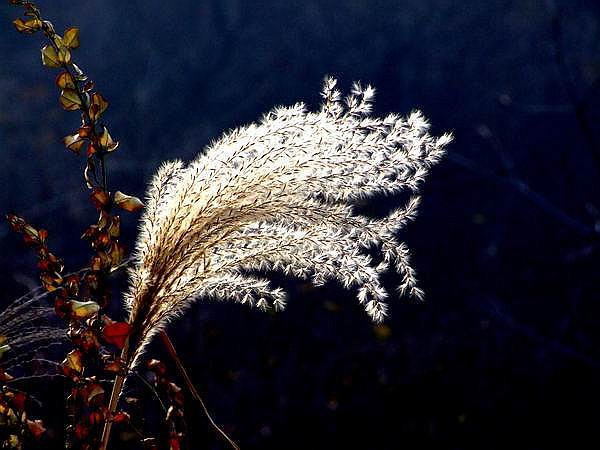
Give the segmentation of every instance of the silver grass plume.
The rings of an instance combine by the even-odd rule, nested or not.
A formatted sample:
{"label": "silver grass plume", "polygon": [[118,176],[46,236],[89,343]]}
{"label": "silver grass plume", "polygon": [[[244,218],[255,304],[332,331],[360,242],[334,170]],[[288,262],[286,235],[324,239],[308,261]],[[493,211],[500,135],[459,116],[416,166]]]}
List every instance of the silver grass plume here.
{"label": "silver grass plume", "polygon": [[12,302],[0,311],[0,366],[5,370],[10,370],[32,361],[48,363],[58,366],[58,364],[35,356],[38,352],[49,347],[62,344],[67,340],[66,331],[51,322],[55,314],[53,308],[46,306],[45,297],[49,294],[40,287],[25,294]]}
{"label": "silver grass plume", "polygon": [[[304,104],[276,108],[264,115],[260,122],[233,130],[211,145],[192,162],[186,165],[179,161],[164,163],[153,178],[147,194],[147,206],[141,222],[130,278],[130,288],[125,298],[133,331],[130,342],[129,368],[133,367],[151,337],[198,298],[230,300],[259,307],[281,309],[285,306],[285,292],[270,286],[268,280],[248,275],[248,271],[280,271],[284,274],[311,280],[316,286],[337,279],[346,288],[357,288],[358,299],[374,322],[381,322],[387,313],[387,293],[380,281],[380,274],[392,267],[403,277],[398,292],[420,298],[424,295],[418,287],[407,246],[396,238],[396,234],[417,212],[419,186],[432,166],[444,155],[444,148],[452,139],[448,133],[436,138],[428,134],[429,124],[418,110],[404,118],[392,113],[384,118],[370,117],[374,88],[355,83],[349,96],[342,98],[333,78],[326,78],[322,94],[324,101],[318,112],[308,112]],[[355,203],[374,196],[395,194],[407,190],[414,194],[405,206],[380,219],[370,219],[353,211]],[[372,248],[380,249],[382,261],[376,265],[365,251]]]}

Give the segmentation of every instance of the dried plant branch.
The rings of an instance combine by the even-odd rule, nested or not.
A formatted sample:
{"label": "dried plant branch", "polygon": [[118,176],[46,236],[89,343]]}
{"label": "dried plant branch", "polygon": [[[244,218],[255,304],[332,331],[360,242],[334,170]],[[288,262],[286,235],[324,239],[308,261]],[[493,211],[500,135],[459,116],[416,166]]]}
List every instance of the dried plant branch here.
{"label": "dried plant branch", "polygon": [[188,389],[194,398],[200,405],[211,425],[231,446],[235,450],[240,450],[239,446],[216,424],[208,410],[202,398],[194,385],[178,355],[172,342],[165,331],[161,331],[160,336],[164,346],[173,360]]}

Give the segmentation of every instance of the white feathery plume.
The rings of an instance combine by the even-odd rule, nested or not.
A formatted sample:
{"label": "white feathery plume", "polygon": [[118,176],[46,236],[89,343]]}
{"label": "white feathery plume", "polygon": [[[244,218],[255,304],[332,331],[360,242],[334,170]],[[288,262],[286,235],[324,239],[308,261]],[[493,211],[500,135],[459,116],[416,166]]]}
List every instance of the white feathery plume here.
{"label": "white feathery plume", "polygon": [[[281,310],[285,305],[285,292],[270,286],[268,280],[249,276],[248,272],[278,271],[321,284],[328,280],[338,280],[346,288],[357,288],[359,302],[376,323],[387,315],[387,293],[380,281],[380,274],[392,266],[403,278],[398,292],[420,298],[424,295],[418,287],[407,246],[396,238],[397,231],[416,216],[419,186],[432,166],[444,155],[444,148],[452,139],[448,133],[436,138],[428,134],[429,125],[420,112],[412,112],[406,119],[392,113],[384,118],[369,117],[374,89],[355,84],[350,94],[343,100],[333,78],[326,78],[322,94],[324,102],[318,112],[308,112],[302,103],[289,107],[279,107],[264,115],[260,122],[233,130],[211,145],[191,163],[185,165],[179,161],[164,163],[152,180],[147,196],[147,207],[141,222],[130,278],[130,289],[125,299],[132,331],[128,361],[132,368],[151,337],[198,298],[236,301],[265,309],[270,306]],[[406,191],[412,191],[414,195],[405,206],[380,219],[371,219],[357,213],[352,206],[359,200]],[[381,250],[382,260],[376,265],[365,250],[373,248]]]}

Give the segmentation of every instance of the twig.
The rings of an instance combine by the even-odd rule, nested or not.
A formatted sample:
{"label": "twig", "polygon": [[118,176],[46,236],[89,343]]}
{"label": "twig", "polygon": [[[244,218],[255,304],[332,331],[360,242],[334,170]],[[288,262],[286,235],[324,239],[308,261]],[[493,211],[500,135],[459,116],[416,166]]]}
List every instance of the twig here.
{"label": "twig", "polygon": [[212,427],[236,450],[240,450],[239,446],[215,423],[208,410],[203,400],[193,384],[193,383],[177,354],[172,342],[165,331],[161,331],[160,334],[161,339],[170,356],[175,363],[188,389],[196,401],[200,404]]}
{"label": "twig", "polygon": [[462,167],[486,178],[505,183],[517,190],[538,206],[545,212],[553,217],[562,223],[585,237],[597,239],[599,237],[594,228],[577,220],[555,205],[536,191],[532,190],[527,183],[517,177],[511,176],[504,177],[496,174],[492,170],[480,167],[475,161],[455,153],[452,153],[447,156],[452,162]]}
{"label": "twig", "polygon": [[[552,41],[554,49],[555,62],[559,71],[562,83],[566,91],[578,124],[593,160],[597,170],[600,172],[600,146],[594,135],[593,129],[586,117],[587,101],[587,96],[579,100],[571,74],[568,67],[563,46],[562,18],[559,9],[553,0],[546,0],[553,11],[552,26]],[[598,80],[589,89],[596,89]],[[588,91],[585,95],[589,95]]]}

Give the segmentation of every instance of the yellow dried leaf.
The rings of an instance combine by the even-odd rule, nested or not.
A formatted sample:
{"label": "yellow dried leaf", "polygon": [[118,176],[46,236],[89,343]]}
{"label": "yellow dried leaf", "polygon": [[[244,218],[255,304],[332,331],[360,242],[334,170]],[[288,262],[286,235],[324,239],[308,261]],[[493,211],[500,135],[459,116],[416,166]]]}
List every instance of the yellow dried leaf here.
{"label": "yellow dried leaf", "polygon": [[80,45],[79,33],[79,29],[75,27],[70,27],[65,31],[63,39],[63,43],[67,48],[72,49],[78,48]]}
{"label": "yellow dried leaf", "polygon": [[14,19],[13,24],[18,32],[31,34],[36,32],[40,30],[42,26],[42,22],[38,19],[35,18],[25,21],[19,18],[15,20]]}
{"label": "yellow dried leaf", "polygon": [[76,90],[67,88],[62,90],[59,100],[61,105],[65,110],[72,111],[80,109],[81,104],[81,100]]}
{"label": "yellow dried leaf", "polygon": [[117,190],[114,195],[114,203],[121,208],[127,211],[132,212],[138,211],[144,207],[143,202],[139,198],[132,196],[127,195]]}
{"label": "yellow dried leaf", "polygon": [[94,315],[98,312],[100,308],[97,302],[91,301],[86,301],[82,302],[74,300],[70,302],[70,309],[74,316],[80,319],[86,319]]}
{"label": "yellow dried leaf", "polygon": [[77,373],[81,373],[83,370],[83,365],[81,359],[81,352],[77,350],[73,350],[68,353],[66,357],[63,361],[62,364],[64,368],[68,369]]}
{"label": "yellow dried leaf", "polygon": [[61,67],[61,63],[58,55],[55,49],[52,45],[47,45],[42,48],[42,61],[45,66],[53,68],[57,68]]}
{"label": "yellow dried leaf", "polygon": [[71,55],[69,49],[66,47],[61,46],[58,50],[58,58],[60,63],[63,64],[68,64],[71,60]]}

